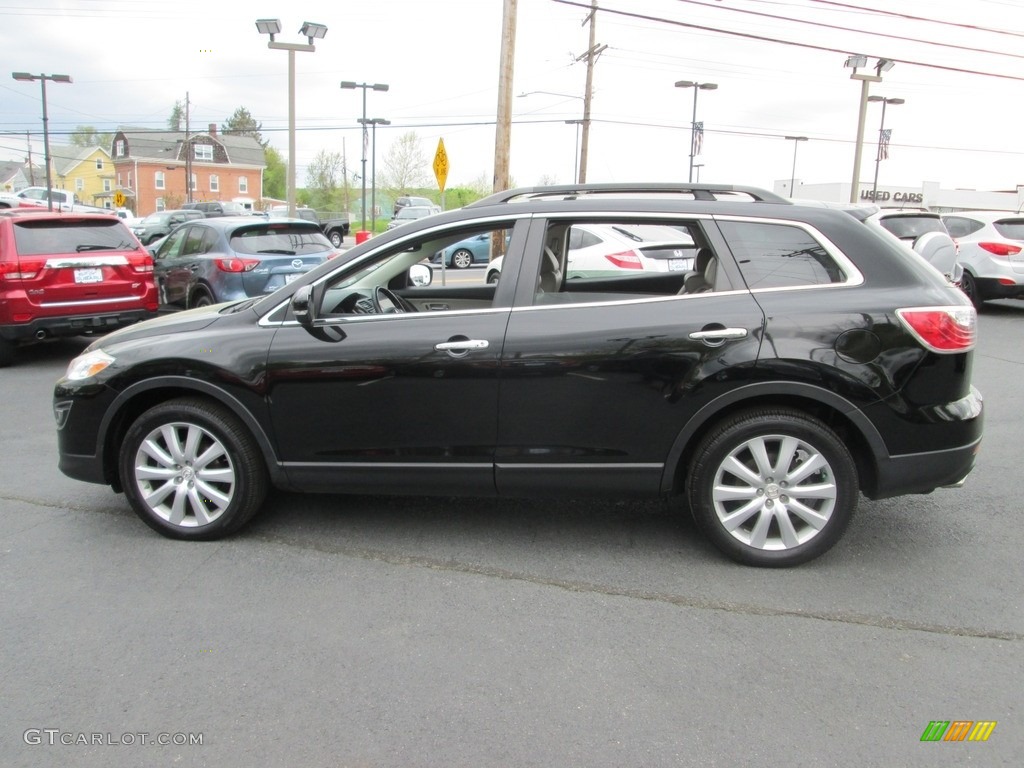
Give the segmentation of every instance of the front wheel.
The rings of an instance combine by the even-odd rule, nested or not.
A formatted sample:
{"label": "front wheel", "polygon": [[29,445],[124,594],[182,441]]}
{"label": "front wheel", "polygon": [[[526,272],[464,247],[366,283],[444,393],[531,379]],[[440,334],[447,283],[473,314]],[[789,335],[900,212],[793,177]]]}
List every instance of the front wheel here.
{"label": "front wheel", "polygon": [[687,494],[695,520],[714,545],[734,560],[749,565],[765,567],[786,567],[806,562],[826,552],[838,541],[852,518],[859,498],[857,470],[850,453],[838,435],[819,420],[792,409],[776,408],[743,412],[716,426],[697,448],[687,476]]}
{"label": "front wheel", "polygon": [[218,404],[195,398],[182,398],[160,404],[143,413],[129,428],[121,445],[119,457],[120,480],[132,508],[147,525],[169,538],[199,540],[217,539],[236,531],[251,519],[264,500],[268,486],[268,477],[263,458],[251,434],[236,416]]}
{"label": "front wheel", "polygon": [[473,255],[468,249],[459,249],[452,254],[451,259],[451,265],[455,268],[460,269],[464,269],[470,266],[473,261]]}

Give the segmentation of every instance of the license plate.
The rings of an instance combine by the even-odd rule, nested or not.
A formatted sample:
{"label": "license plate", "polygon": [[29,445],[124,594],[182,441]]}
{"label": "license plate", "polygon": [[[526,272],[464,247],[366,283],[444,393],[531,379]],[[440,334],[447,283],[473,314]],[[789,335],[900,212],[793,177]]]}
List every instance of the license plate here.
{"label": "license plate", "polygon": [[668,263],[669,271],[685,271],[692,268],[692,261],[689,259],[670,259]]}
{"label": "license plate", "polygon": [[75,282],[80,284],[89,283],[97,283],[103,281],[102,268],[77,268],[74,272],[74,278]]}
{"label": "license plate", "polygon": [[302,273],[288,273],[284,275],[284,281],[286,285],[298,278]]}

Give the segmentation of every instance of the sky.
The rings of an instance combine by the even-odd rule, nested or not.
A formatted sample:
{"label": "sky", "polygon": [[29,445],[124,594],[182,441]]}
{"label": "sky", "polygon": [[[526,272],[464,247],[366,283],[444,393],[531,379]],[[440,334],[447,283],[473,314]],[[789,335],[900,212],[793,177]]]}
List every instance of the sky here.
{"label": "sky", "polygon": [[[1023,182],[1024,0],[648,0],[599,0],[595,41],[605,47],[594,63],[588,182],[687,181],[694,91],[673,86],[681,80],[718,84],[697,94],[697,118],[705,128],[696,174],[702,182],[768,187],[791,177],[808,184],[851,182],[862,88],[843,64],[851,53],[869,56],[868,74],[879,57],[897,62],[868,92],[906,102],[887,106],[884,126],[891,131],[889,158],[879,164],[879,187],[918,187],[928,180],[948,189],[1011,190]],[[251,112],[274,147],[288,154],[287,52],[269,49],[254,25],[257,18],[281,18],[279,42],[304,43],[297,31],[305,20],[328,25],[314,53],[296,53],[297,178],[303,187],[308,165],[321,149],[344,153],[350,173],[360,173],[362,90],[341,90],[341,80],[389,84],[388,92],[368,91],[366,116],[392,121],[376,131],[378,169],[394,140],[414,131],[429,162],[441,138],[449,159],[448,187],[492,180],[503,4],[501,0],[309,0],[286,3],[251,0],[0,0],[0,46],[8,71],[69,74],[73,84],[47,84],[50,141],[59,143],[80,124],[111,132],[119,126],[164,128],[175,102],[189,99],[192,130],[223,124],[240,105]],[[510,164],[513,184],[571,183],[576,172],[578,127],[568,122],[582,118],[589,29],[584,23],[591,0],[517,0]],[[43,152],[40,85],[0,77],[0,159],[24,159],[28,130],[34,155]],[[882,114],[880,103],[867,105],[861,184],[872,184]]]}

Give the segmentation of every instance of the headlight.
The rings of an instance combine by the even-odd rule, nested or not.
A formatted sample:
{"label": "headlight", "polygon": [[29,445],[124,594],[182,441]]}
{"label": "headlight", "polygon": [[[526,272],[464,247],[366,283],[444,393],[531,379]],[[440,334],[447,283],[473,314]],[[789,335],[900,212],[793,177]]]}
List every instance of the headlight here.
{"label": "headlight", "polygon": [[115,358],[107,354],[101,349],[97,349],[79,356],[72,360],[69,365],[65,377],[69,380],[83,380],[96,375],[115,362]]}

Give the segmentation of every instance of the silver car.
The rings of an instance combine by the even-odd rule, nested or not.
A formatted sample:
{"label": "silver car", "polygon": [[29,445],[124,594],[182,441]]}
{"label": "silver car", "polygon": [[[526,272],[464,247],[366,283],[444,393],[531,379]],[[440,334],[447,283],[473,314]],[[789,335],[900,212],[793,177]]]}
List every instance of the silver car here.
{"label": "silver car", "polygon": [[1024,297],[1024,215],[1003,211],[964,211],[941,215],[946,228],[959,245],[959,260],[963,270],[961,287],[978,309],[988,299]]}

